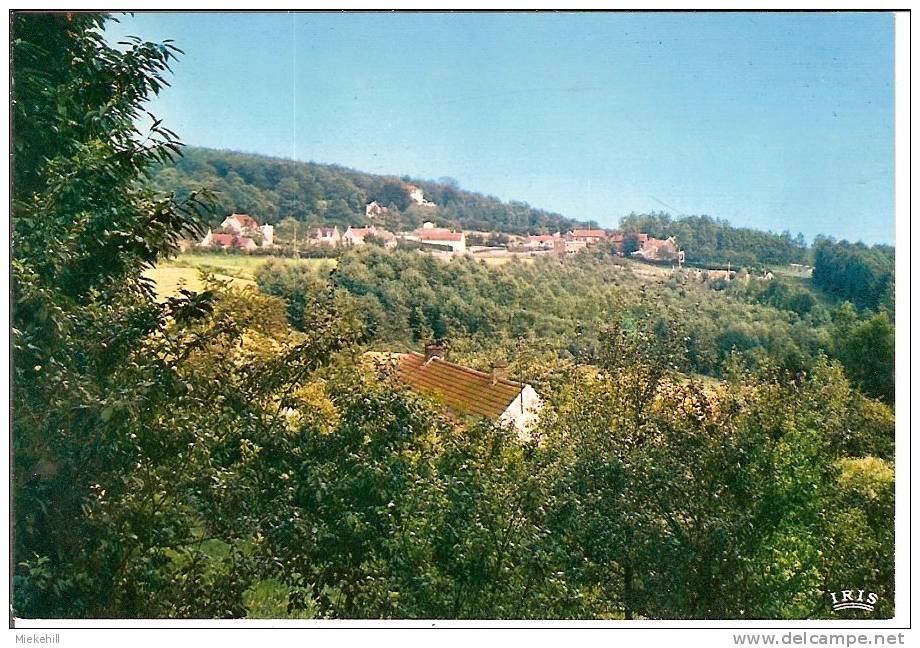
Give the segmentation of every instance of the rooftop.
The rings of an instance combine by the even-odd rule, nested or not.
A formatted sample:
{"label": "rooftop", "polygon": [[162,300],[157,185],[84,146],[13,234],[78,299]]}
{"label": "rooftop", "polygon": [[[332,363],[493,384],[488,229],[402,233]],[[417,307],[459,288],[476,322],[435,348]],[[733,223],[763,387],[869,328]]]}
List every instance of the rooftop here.
{"label": "rooftop", "polygon": [[246,214],[235,214],[230,215],[227,220],[232,220],[239,224],[239,226],[249,228],[257,228],[258,224],[256,220],[250,216]]}
{"label": "rooftop", "polygon": [[464,367],[447,361],[439,357],[434,357],[426,362],[424,354],[413,352],[405,354],[396,354],[397,364],[397,377],[420,392],[434,398],[442,403],[455,414],[464,415],[472,415],[495,419],[501,416],[525,386],[521,383],[501,378],[494,380],[491,374]]}
{"label": "rooftop", "polygon": [[456,232],[440,229],[423,229],[416,232],[420,240],[426,241],[460,241],[463,236],[463,232]]}
{"label": "rooftop", "polygon": [[575,237],[585,237],[606,238],[607,235],[604,229],[572,229],[571,235]]}

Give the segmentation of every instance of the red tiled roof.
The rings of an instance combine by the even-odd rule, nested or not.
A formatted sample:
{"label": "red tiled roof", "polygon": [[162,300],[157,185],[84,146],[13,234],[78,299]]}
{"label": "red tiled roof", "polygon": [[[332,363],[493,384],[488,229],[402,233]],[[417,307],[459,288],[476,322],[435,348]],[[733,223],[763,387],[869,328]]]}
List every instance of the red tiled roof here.
{"label": "red tiled roof", "polygon": [[422,230],[416,231],[420,241],[461,241],[463,234],[462,232],[454,232],[446,230],[432,229],[424,229]]}
{"label": "red tiled roof", "polygon": [[664,247],[673,248],[675,244],[669,240],[671,239],[658,239],[653,237],[649,237],[644,241],[642,242],[643,248],[653,248]]}
{"label": "red tiled roof", "polygon": [[233,214],[227,218],[236,221],[239,226],[245,228],[257,228],[258,224],[255,219],[248,215],[244,214]]}
{"label": "red tiled roof", "polygon": [[252,249],[258,246],[250,237],[240,237],[235,234],[227,233],[214,233],[211,238],[212,244],[221,246],[222,247],[235,247],[243,249]]}
{"label": "red tiled roof", "polygon": [[499,417],[520,393],[523,386],[519,383],[504,379],[493,380],[490,374],[461,366],[436,357],[427,362],[424,355],[414,352],[398,355],[397,377],[420,392],[438,400],[454,413],[461,415],[473,415],[495,419]]}
{"label": "red tiled roof", "polygon": [[573,237],[588,238],[606,238],[607,235],[605,231],[601,229],[573,229],[571,233]]}
{"label": "red tiled roof", "polygon": [[362,238],[366,236],[375,234],[373,228],[360,228],[350,227],[345,233],[356,237]]}
{"label": "red tiled roof", "polygon": [[236,238],[237,238],[235,234],[217,233],[212,234],[211,241],[215,244],[227,247],[233,245]]}
{"label": "red tiled roof", "polygon": [[529,237],[531,241],[542,242],[546,242],[553,241],[555,237],[550,234],[545,234],[543,235],[533,235]]}

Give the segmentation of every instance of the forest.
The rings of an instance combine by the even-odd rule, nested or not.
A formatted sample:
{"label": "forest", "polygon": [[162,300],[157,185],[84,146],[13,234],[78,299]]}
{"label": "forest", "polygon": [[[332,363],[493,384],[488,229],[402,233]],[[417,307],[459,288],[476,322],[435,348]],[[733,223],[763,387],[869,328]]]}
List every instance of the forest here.
{"label": "forest", "polygon": [[[143,108],[164,86],[181,51],[176,44],[133,40],[116,50],[102,36],[103,14],[13,14],[14,156],[12,234],[12,614],[21,618],[547,619],[754,619],[891,618],[894,612],[894,334],[889,291],[865,250],[828,243],[813,278],[697,278],[683,271],[649,279],[609,250],[495,267],[460,258],[445,263],[419,253],[368,246],[342,254],[331,272],[267,262],[257,274],[258,290],[202,276],[203,289],[159,299],[144,274],[232,207],[215,202],[214,185],[165,191],[163,174],[201,156]],[[537,427],[526,438],[490,420],[461,423],[364,358],[368,349],[405,350],[433,337],[449,338],[451,358],[478,368],[502,357],[516,377],[533,382],[547,402]],[[879,595],[874,611],[832,612],[827,593],[863,584]],[[482,219],[550,219],[554,217],[478,198]]]}
{"label": "forest", "polygon": [[[429,219],[440,226],[520,234],[564,231],[583,223],[518,202],[503,202],[496,198],[464,190],[451,177],[435,182],[421,179],[378,176],[333,165],[295,161],[243,153],[191,147],[185,147],[182,158],[155,166],[151,182],[156,189],[175,193],[181,199],[202,188],[212,192],[215,199],[215,214],[246,213],[256,216],[260,222],[279,224],[288,219],[298,223],[339,225],[342,229],[370,223],[365,213],[365,205],[376,200],[389,211],[380,223],[394,231],[414,229]],[[412,204],[405,188],[406,182],[422,188],[426,200],[435,203],[437,208]],[[215,217],[213,225],[221,221]]]}

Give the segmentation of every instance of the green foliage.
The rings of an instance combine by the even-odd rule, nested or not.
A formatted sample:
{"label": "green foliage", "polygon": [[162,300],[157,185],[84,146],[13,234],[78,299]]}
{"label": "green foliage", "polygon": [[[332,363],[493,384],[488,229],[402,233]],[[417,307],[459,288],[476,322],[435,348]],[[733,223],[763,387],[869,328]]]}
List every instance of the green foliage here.
{"label": "green foliage", "polygon": [[[258,277],[262,291],[288,299],[295,327],[307,292],[334,290],[352,296],[353,315],[361,319],[376,348],[417,348],[421,340],[444,336],[455,341],[456,357],[485,370],[496,356],[509,361],[539,350],[540,355],[564,359],[589,357],[599,343],[599,331],[607,324],[629,318],[660,319],[666,311],[684,320],[688,370],[716,377],[723,376],[723,366],[734,350],[750,369],[774,362],[794,373],[809,369],[822,352],[842,360],[852,379],[871,396],[890,399],[884,378],[891,380],[893,364],[893,335],[886,336],[882,321],[856,327],[858,313],[847,331],[842,330],[808,286],[782,277],[771,280],[737,279],[719,291],[685,273],[673,273],[656,281],[645,280],[601,252],[493,266],[461,258],[445,263],[424,254],[367,248],[344,253],[326,286],[321,278],[288,268],[267,267]],[[527,349],[508,354],[526,339]],[[876,355],[861,365],[860,353]]]}
{"label": "green foliage", "polygon": [[[176,249],[179,238],[201,232],[195,203],[152,194],[146,187],[146,169],[173,156],[180,144],[156,119],[147,133],[136,130],[144,101],[160,90],[176,48],[130,40],[122,52],[109,47],[100,35],[104,17],[91,14],[15,14],[14,19],[14,123],[17,133],[13,220],[14,273],[13,372],[14,609],[20,616],[75,617],[239,616],[251,568],[239,564],[248,540],[237,536],[215,537],[203,512],[229,477],[225,464],[252,430],[278,426],[279,399],[331,356],[349,335],[348,325],[323,319],[306,334],[291,333],[280,300],[214,284],[198,294],[186,291],[160,304],[140,272]],[[215,552],[211,540],[219,540],[227,550]]]}
{"label": "green foliage", "polygon": [[815,261],[813,281],[816,286],[843,299],[849,300],[859,308],[876,309],[893,305],[894,275],[894,248],[882,244],[869,247],[862,243],[835,242],[831,239],[821,237],[815,241],[814,251]]}
{"label": "green foliage", "polygon": [[[337,166],[201,148],[189,148],[177,162],[157,165],[151,182],[157,190],[175,192],[181,199],[199,187],[206,187],[215,195],[217,203],[212,223],[217,225],[225,214],[239,212],[253,214],[260,222],[277,223],[289,219],[308,224],[337,224],[343,229],[349,225],[366,225],[365,204],[375,201],[390,209],[382,224],[393,230],[415,229],[428,219],[444,226],[468,229],[520,233],[565,230],[581,224],[576,221],[517,202],[504,203],[496,198],[458,189],[455,182],[445,183],[406,178],[377,176]],[[422,188],[427,199],[437,204],[438,208],[418,207],[411,203],[405,186],[408,181]]]}
{"label": "green foliage", "polygon": [[641,232],[657,238],[675,237],[686,254],[686,260],[688,264],[712,267],[723,267],[727,264],[760,268],[772,264],[807,263],[810,253],[801,234],[794,238],[787,232],[777,234],[746,228],[733,227],[726,221],[704,216],[689,216],[672,219],[670,215],[664,213],[640,214],[631,214],[621,219],[620,226],[625,233]]}
{"label": "green foliage", "polygon": [[836,327],[834,353],[846,369],[852,380],[869,396],[881,399],[890,404],[894,404],[895,392],[894,359],[895,347],[895,331],[887,313],[882,311],[861,320],[857,323],[844,322]]}

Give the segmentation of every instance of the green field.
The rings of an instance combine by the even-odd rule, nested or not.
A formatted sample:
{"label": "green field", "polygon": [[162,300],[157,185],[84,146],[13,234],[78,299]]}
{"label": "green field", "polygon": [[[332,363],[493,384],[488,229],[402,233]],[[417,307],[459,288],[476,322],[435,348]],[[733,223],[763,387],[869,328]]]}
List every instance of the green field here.
{"label": "green field", "polygon": [[214,274],[218,279],[230,281],[236,287],[256,286],[255,275],[258,268],[269,260],[276,260],[288,265],[298,265],[312,268],[318,272],[331,270],[335,265],[335,259],[301,259],[281,257],[236,255],[215,253],[205,254],[182,254],[144,273],[156,283],[158,295],[162,298],[175,295],[183,288],[199,292],[203,287],[200,272],[205,271]]}
{"label": "green field", "polygon": [[318,271],[325,269],[330,270],[335,267],[336,259],[316,259],[262,256],[254,256],[238,254],[202,253],[182,254],[168,263],[172,266],[199,269],[243,279],[254,279],[256,271],[260,266],[270,260],[279,261],[287,265],[297,265],[311,267]]}

